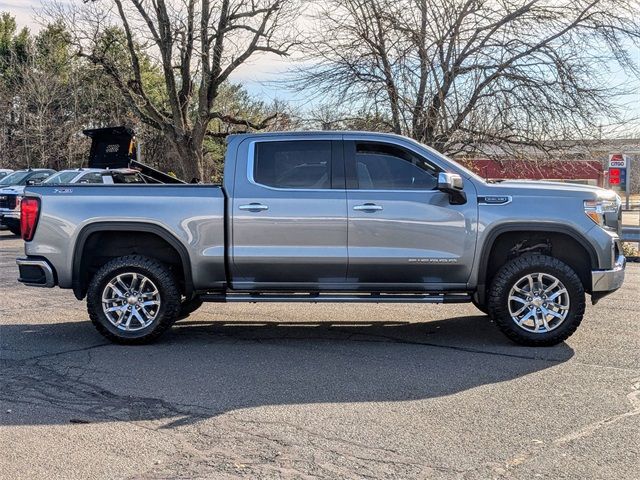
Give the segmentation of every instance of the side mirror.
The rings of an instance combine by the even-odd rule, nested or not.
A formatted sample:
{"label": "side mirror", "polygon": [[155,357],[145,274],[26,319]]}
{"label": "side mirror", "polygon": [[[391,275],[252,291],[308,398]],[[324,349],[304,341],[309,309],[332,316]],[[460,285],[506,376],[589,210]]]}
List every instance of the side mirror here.
{"label": "side mirror", "polygon": [[449,195],[450,204],[457,205],[465,204],[467,201],[467,197],[463,190],[464,184],[462,177],[459,174],[442,172],[438,174],[437,189]]}

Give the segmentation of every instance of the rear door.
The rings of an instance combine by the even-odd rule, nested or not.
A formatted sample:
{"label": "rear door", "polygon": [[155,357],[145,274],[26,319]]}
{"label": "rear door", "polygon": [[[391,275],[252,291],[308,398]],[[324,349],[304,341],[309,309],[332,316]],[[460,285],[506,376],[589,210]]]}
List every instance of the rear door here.
{"label": "rear door", "polygon": [[344,181],[344,163],[341,136],[324,136],[314,137],[265,137],[259,140],[248,139],[240,145],[237,155],[234,190],[231,194],[232,233],[232,286],[236,289],[300,289],[309,290],[327,288],[345,282],[347,265],[347,211]]}
{"label": "rear door", "polygon": [[451,205],[448,195],[436,189],[437,175],[443,168],[421,153],[403,146],[381,141],[352,140],[345,142],[347,180],[349,256],[348,281],[373,289],[414,289],[419,290],[464,287],[469,278],[475,251],[477,212],[475,189],[469,181],[464,184],[468,202],[463,205]]}

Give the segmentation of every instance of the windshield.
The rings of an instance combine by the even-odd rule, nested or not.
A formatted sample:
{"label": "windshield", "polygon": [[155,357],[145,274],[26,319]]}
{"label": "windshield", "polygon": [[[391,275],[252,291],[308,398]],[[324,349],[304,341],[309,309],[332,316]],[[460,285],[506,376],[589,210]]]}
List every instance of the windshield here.
{"label": "windshield", "polygon": [[64,172],[60,172],[54,175],[42,182],[44,184],[64,184],[69,183],[78,175],[79,171],[66,171]]}
{"label": "windshield", "polygon": [[18,171],[10,174],[0,180],[0,185],[16,185],[20,184],[22,180],[28,176],[30,172],[28,171]]}
{"label": "windshield", "polygon": [[455,160],[441,153],[435,149],[423,143],[410,139],[410,142],[416,145],[418,145],[422,148],[428,150],[430,154],[437,157],[439,159],[444,163],[454,163],[457,168],[462,171],[463,175],[474,179],[481,182],[487,182],[483,178],[468,168],[464,166]]}

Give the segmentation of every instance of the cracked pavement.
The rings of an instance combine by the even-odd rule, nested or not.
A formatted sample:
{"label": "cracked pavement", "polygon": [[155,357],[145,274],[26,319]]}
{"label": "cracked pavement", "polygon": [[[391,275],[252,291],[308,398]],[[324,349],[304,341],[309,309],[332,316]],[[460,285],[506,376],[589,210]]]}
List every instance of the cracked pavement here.
{"label": "cracked pavement", "polygon": [[0,231],[0,478],[97,478],[386,478],[501,479],[561,478],[638,479],[640,459],[640,264],[629,264],[625,288],[588,309],[582,325],[566,343],[552,348],[524,348],[511,343],[471,305],[403,305],[209,304],[178,324],[154,346],[126,347],[109,344],[91,327],[83,302],[77,302],[70,291],[27,288],[18,284],[14,258],[21,253],[22,242]]}

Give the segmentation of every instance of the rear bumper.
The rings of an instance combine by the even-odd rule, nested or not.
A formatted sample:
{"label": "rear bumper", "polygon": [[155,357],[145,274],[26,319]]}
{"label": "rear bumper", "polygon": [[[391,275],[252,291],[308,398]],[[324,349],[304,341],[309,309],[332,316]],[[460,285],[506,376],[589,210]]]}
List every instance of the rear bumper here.
{"label": "rear bumper", "polygon": [[56,279],[54,269],[45,259],[30,257],[22,257],[15,259],[19,269],[19,276],[18,281],[28,286],[52,288],[56,285]]}
{"label": "rear bumper", "polygon": [[625,275],[626,259],[623,255],[619,255],[616,260],[613,269],[592,271],[592,301],[594,304],[600,299],[608,294],[613,292],[620,288],[624,281]]}

